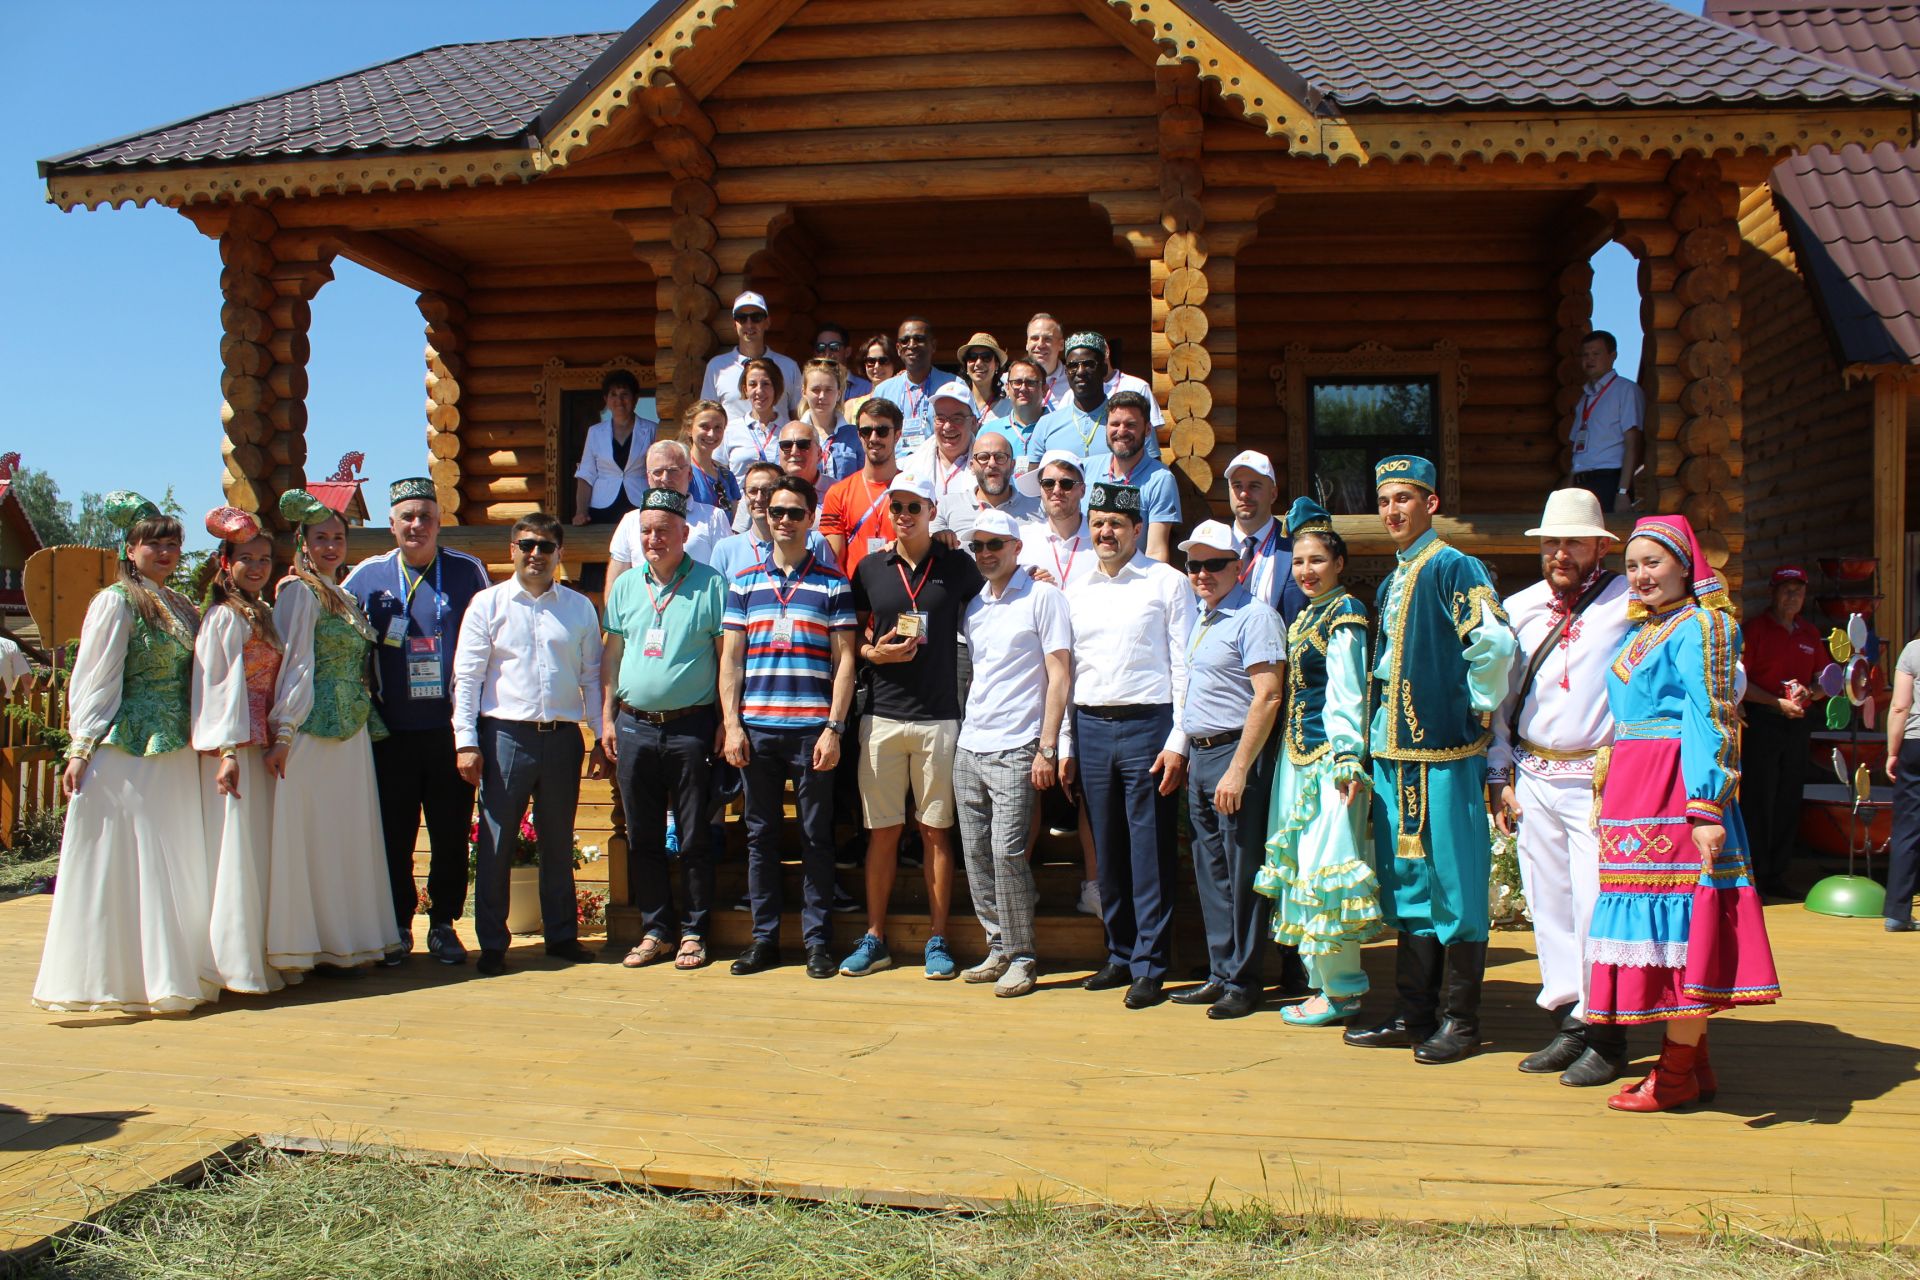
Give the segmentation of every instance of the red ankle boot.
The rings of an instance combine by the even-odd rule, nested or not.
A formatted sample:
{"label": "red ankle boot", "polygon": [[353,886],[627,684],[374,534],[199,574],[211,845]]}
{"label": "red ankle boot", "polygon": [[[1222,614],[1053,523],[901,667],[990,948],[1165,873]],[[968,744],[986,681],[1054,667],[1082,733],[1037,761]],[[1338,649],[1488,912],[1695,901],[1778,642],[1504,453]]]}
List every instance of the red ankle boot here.
{"label": "red ankle boot", "polygon": [[1609,1098],[1608,1104],[1611,1109],[1636,1112],[1661,1112],[1696,1102],[1700,1097],[1700,1085],[1695,1073],[1696,1047],[1665,1040],[1658,1063],[1644,1080]]}
{"label": "red ankle boot", "polygon": [[1717,1077],[1710,1062],[1707,1037],[1704,1032],[1696,1047],[1694,1067],[1694,1076],[1698,1087],[1699,1101],[1704,1104],[1712,1102],[1717,1094]]}

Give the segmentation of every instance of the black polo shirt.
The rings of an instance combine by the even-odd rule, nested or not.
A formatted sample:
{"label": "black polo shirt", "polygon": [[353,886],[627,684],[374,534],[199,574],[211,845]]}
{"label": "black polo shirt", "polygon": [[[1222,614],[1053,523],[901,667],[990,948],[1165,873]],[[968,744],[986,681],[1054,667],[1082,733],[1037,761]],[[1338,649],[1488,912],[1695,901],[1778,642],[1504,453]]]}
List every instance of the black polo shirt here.
{"label": "black polo shirt", "polygon": [[914,569],[895,551],[865,556],[852,577],[855,611],[870,616],[876,640],[893,629],[899,614],[912,610],[926,615],[925,640],[909,663],[869,664],[868,677],[872,691],[871,712],[895,720],[960,720],[961,714],[957,688],[956,646],[965,608],[984,586],[984,580],[969,554],[934,542],[923,564]]}

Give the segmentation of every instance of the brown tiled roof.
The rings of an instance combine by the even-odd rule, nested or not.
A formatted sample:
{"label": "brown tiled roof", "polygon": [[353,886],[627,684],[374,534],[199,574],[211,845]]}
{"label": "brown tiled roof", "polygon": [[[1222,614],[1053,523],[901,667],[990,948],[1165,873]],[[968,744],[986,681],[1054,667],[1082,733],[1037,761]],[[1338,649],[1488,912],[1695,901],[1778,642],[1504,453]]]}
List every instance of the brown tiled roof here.
{"label": "brown tiled roof", "polygon": [[[1776,166],[1771,179],[1774,196],[1797,256],[1845,364],[1904,364],[1920,362],[1920,150],[1882,143],[1870,151],[1853,145],[1837,153],[1820,146]],[[1710,0],[1706,13],[1788,47],[1920,87],[1920,5],[1841,2],[1813,5],[1776,0]]]}
{"label": "brown tiled roof", "polygon": [[[1308,95],[1343,108],[1651,107],[1888,101],[1901,91],[1885,81],[1779,47],[1653,0],[1181,0],[1198,18],[1286,82],[1303,82]],[[629,31],[445,46],[339,78],[215,111],[187,121],[42,161],[41,172],[258,160],[370,150],[411,151],[489,140],[506,143],[525,138],[599,81],[621,54],[646,40],[674,7],[660,0]]]}

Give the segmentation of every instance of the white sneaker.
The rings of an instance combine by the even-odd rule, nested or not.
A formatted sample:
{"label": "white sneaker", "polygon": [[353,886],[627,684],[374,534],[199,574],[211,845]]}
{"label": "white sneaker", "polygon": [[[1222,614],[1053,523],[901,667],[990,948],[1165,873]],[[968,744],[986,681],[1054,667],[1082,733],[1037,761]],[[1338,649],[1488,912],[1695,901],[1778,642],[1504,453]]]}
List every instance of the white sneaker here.
{"label": "white sneaker", "polygon": [[976,984],[995,982],[1007,971],[1010,963],[1009,958],[997,951],[993,951],[980,963],[963,971],[961,976],[965,982]]}
{"label": "white sneaker", "polygon": [[1018,997],[1028,993],[1034,989],[1037,973],[1037,962],[1031,958],[1020,958],[1010,962],[995,984],[995,996],[1000,997]]}
{"label": "white sneaker", "polygon": [[1098,885],[1096,881],[1084,880],[1081,885],[1079,898],[1075,909],[1080,913],[1100,917],[1102,909]]}

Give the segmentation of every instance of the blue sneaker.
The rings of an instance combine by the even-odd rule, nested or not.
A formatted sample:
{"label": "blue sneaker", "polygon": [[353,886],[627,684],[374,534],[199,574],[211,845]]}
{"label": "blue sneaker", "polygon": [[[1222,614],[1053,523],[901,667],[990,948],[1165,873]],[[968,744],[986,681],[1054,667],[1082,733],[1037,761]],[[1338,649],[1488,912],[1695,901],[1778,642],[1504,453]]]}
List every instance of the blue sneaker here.
{"label": "blue sneaker", "polygon": [[924,949],[925,977],[930,980],[950,980],[956,976],[956,964],[948,949],[946,941],[943,936],[935,935],[929,938]]}
{"label": "blue sneaker", "polygon": [[667,816],[664,843],[666,853],[670,856],[678,855],[680,851],[680,844],[675,815],[670,811]]}
{"label": "blue sneaker", "polygon": [[891,957],[884,941],[869,934],[864,934],[854,952],[841,964],[840,973],[844,976],[864,976],[892,967]]}

